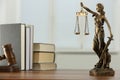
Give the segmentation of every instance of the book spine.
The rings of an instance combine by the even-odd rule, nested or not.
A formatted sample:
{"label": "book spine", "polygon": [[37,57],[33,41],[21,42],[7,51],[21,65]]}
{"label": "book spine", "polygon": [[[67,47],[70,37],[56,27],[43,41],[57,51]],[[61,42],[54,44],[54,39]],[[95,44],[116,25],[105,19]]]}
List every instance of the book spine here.
{"label": "book spine", "polygon": [[26,25],[26,70],[31,70],[32,69],[33,57],[33,28],[34,30],[33,25]]}
{"label": "book spine", "polygon": [[23,24],[21,24],[21,70],[25,70],[25,49],[26,51],[25,44],[25,25]]}

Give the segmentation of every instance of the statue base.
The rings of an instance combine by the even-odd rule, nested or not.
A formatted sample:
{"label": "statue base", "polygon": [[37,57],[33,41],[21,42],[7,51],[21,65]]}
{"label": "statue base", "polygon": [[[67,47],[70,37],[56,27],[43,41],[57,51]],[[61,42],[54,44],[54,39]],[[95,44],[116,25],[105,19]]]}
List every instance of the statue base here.
{"label": "statue base", "polygon": [[107,68],[103,69],[99,68],[95,68],[93,69],[89,71],[91,72],[89,72],[91,76],[114,76],[115,72],[112,68]]}

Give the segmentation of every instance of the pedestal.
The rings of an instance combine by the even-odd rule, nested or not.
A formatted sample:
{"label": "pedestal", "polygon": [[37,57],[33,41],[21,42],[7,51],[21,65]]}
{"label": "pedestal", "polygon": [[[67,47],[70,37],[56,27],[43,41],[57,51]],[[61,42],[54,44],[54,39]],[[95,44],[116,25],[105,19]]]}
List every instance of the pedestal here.
{"label": "pedestal", "polygon": [[90,75],[93,76],[114,76],[115,72],[112,68],[107,68],[103,69],[99,68],[95,68],[91,70],[90,71]]}
{"label": "pedestal", "polygon": [[0,66],[0,72],[15,72],[20,71],[18,67],[19,66]]}

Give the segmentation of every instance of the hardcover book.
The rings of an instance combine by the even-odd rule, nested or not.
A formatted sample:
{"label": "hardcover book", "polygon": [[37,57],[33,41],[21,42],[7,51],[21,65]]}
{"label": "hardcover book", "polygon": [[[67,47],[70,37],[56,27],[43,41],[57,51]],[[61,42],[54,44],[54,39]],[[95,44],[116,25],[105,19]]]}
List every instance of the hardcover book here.
{"label": "hardcover book", "polygon": [[[0,27],[0,46],[7,44],[11,44],[13,48],[14,53],[16,58],[17,64],[20,68],[20,69],[24,69],[25,63],[24,64],[25,55],[24,57],[25,51],[25,25],[23,24],[1,24]],[[0,65],[7,65],[6,62],[8,61],[4,61],[4,60],[0,62]],[[0,50],[0,54],[1,56],[3,54],[2,50],[3,51],[1,47]]]}
{"label": "hardcover book", "polygon": [[34,30],[33,25],[26,25],[26,48],[25,61],[26,65],[25,66],[26,70],[28,70],[32,69],[33,57],[33,36]]}
{"label": "hardcover book", "polygon": [[54,62],[55,58],[55,53],[54,52],[48,53],[50,52],[34,52],[33,55],[33,63],[47,63],[51,62],[49,63]]}
{"label": "hardcover book", "polygon": [[[13,51],[15,55],[17,63],[16,65],[22,70],[25,70],[26,66],[26,52],[27,54],[26,49],[28,48],[29,50],[32,48],[28,47],[25,46],[27,45],[26,42],[26,35],[27,37],[26,32],[26,24],[19,23],[15,23],[13,24],[1,24],[0,27],[0,46],[7,44],[11,44],[13,49]],[[2,60],[1,62],[0,60],[0,65],[7,65],[7,61],[6,60]],[[3,55],[3,51],[1,47],[0,50],[0,55]],[[31,53],[32,55],[32,52]]]}
{"label": "hardcover book", "polygon": [[33,66],[33,70],[56,70],[57,65],[55,64],[57,63],[34,63]]}
{"label": "hardcover book", "polygon": [[35,51],[48,52],[55,52],[55,45],[54,44],[42,43],[34,43],[34,47],[33,50]]}

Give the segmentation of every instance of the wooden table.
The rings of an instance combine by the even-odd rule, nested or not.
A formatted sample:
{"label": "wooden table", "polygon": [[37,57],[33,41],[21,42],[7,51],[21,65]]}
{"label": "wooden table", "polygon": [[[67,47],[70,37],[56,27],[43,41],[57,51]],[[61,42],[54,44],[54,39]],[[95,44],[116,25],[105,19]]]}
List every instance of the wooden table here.
{"label": "wooden table", "polygon": [[115,76],[110,77],[112,76],[105,77],[105,76],[100,77],[100,76],[97,77],[93,76],[89,76],[89,70],[58,70],[54,71],[27,71],[13,72],[0,72],[0,80],[120,80],[120,71],[117,71],[116,69]]}

